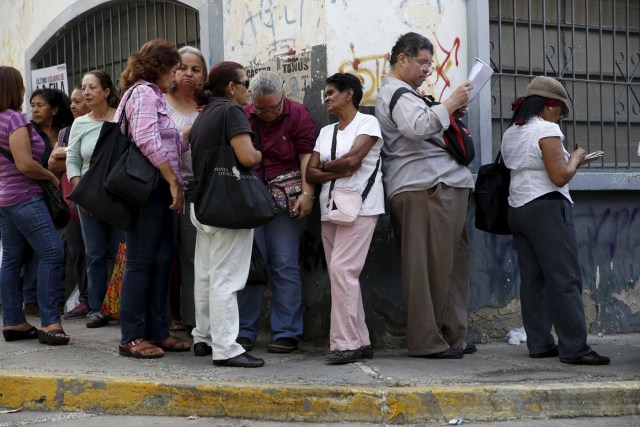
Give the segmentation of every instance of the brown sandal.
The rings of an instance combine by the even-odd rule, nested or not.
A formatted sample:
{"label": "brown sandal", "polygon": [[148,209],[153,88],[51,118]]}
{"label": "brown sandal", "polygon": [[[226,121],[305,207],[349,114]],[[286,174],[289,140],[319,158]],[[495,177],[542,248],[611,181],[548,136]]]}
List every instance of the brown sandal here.
{"label": "brown sandal", "polygon": [[126,357],[130,357],[140,359],[150,359],[163,357],[164,353],[161,349],[143,338],[139,338],[137,339],[119,346],[119,355]]}
{"label": "brown sandal", "polygon": [[163,339],[159,339],[152,342],[155,345],[166,351],[171,352],[185,352],[190,351],[191,347],[190,342],[182,341],[172,336],[169,336]]}

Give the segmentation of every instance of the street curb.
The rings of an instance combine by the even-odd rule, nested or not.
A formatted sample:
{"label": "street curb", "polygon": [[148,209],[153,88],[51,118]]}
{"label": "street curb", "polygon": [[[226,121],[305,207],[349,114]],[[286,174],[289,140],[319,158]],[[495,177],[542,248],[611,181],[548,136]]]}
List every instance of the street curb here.
{"label": "street curb", "polygon": [[394,424],[448,421],[453,418],[461,418],[468,421],[499,421],[523,418],[589,417],[635,415],[640,414],[640,381],[572,383],[557,383],[533,385],[498,385],[418,387],[337,387],[281,384],[255,384],[221,383],[169,380],[155,381],[150,378],[59,374],[38,374],[9,370],[0,370],[0,406],[45,411],[82,411],[94,413],[171,416],[231,417],[289,422],[373,422]]}

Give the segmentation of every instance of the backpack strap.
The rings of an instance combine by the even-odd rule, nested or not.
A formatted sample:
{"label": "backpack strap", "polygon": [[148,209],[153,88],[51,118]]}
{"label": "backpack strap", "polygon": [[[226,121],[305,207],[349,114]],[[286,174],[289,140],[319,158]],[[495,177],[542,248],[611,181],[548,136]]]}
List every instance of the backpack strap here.
{"label": "backpack strap", "polygon": [[8,151],[1,147],[0,148],[0,154],[1,154],[13,163],[15,164],[15,161],[13,155]]}
{"label": "backpack strap", "polygon": [[[379,169],[380,163],[380,158],[378,158],[375,169],[371,175],[368,179],[367,184],[361,196],[363,202],[365,201],[373,185],[374,185],[376,176]],[[333,134],[332,139],[331,160],[335,160],[336,153],[337,139],[338,124],[336,123]],[[335,180],[332,180],[330,184],[329,195],[332,193],[335,185]],[[335,205],[334,207],[331,209],[335,209]]]}
{"label": "backpack strap", "polygon": [[[389,117],[393,123],[397,126],[397,125],[393,119],[392,114],[394,108],[398,101],[400,97],[406,93],[409,93],[417,97],[423,101],[426,105],[430,107],[434,105],[438,105],[440,103],[435,102],[432,98],[428,97],[424,97],[409,89],[405,87],[400,87],[393,94],[389,104]],[[432,139],[430,138],[425,140],[435,145],[444,149],[447,150],[447,148],[442,146]]]}

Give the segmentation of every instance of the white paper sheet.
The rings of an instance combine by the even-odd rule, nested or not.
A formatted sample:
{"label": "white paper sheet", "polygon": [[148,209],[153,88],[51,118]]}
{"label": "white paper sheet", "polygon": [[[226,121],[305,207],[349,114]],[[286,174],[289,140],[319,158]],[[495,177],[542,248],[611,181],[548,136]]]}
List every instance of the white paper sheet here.
{"label": "white paper sheet", "polygon": [[492,68],[484,62],[478,58],[476,58],[475,62],[469,74],[468,79],[475,87],[470,91],[469,95],[469,99],[467,105],[478,95],[480,91],[484,86],[490,79],[493,73]]}

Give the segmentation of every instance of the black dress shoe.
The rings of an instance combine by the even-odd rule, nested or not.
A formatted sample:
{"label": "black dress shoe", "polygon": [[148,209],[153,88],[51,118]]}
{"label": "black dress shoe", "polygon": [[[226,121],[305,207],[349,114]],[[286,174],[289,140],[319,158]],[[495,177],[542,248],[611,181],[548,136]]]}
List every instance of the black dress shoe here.
{"label": "black dress shoe", "polygon": [[263,359],[257,358],[252,356],[246,352],[239,355],[229,359],[221,360],[214,360],[213,363],[215,366],[226,367],[234,367],[253,368],[262,367],[265,363]]}
{"label": "black dress shoe", "polygon": [[472,354],[477,352],[477,347],[476,345],[471,343],[467,343],[466,346],[463,351],[464,354]]}
{"label": "black dress shoe", "polygon": [[433,359],[459,359],[463,358],[464,354],[464,350],[458,350],[450,348],[442,352],[432,354],[415,356],[417,357]]}
{"label": "black dress shoe", "polygon": [[545,358],[558,357],[559,354],[557,346],[553,348],[544,352],[536,353],[530,353],[529,356],[531,358]]}
{"label": "black dress shoe", "polygon": [[574,358],[560,358],[560,361],[563,363],[579,365],[607,365],[611,362],[609,357],[599,355],[596,351],[590,351],[590,352],[582,356]]}
{"label": "black dress shoe", "polygon": [[251,351],[253,347],[253,343],[250,338],[241,336],[236,339],[236,343],[240,344],[244,349],[246,351]]}
{"label": "black dress shoe", "polygon": [[212,353],[212,347],[203,342],[199,342],[194,344],[193,348],[195,356],[204,356],[211,355]]}

